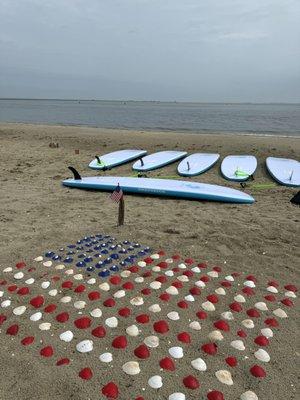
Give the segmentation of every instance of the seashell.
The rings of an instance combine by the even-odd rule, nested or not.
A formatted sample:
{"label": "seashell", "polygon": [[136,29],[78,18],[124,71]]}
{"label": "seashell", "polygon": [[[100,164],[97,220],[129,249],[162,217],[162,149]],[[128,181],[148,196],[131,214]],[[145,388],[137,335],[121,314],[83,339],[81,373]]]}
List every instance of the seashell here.
{"label": "seashell", "polygon": [[36,256],[38,257],[34,258],[34,261],[39,262],[43,261],[43,257],[41,256]]}
{"label": "seashell", "polygon": [[48,292],[49,296],[53,296],[52,297],[56,296],[58,292],[57,289],[53,289]]}
{"label": "seashell", "polygon": [[195,273],[200,273],[201,271],[201,269],[200,268],[196,266],[197,267],[193,267],[191,270]]}
{"label": "seashell", "polygon": [[169,264],[173,263],[173,259],[171,258],[169,258],[164,261],[167,262]]}
{"label": "seashell", "polygon": [[126,333],[130,336],[134,337],[139,335],[139,330],[137,326],[136,325],[132,325],[126,328]]}
{"label": "seashell", "polygon": [[76,280],[82,280],[83,279],[83,275],[81,274],[76,274],[72,277]]}
{"label": "seashell", "polygon": [[34,278],[30,278],[26,280],[25,283],[29,285],[34,283],[35,279],[34,281]]}
{"label": "seashell", "polygon": [[178,295],[178,293],[179,293],[177,288],[174,286],[169,286],[166,290],[167,293],[171,295]]}
{"label": "seashell", "polygon": [[234,348],[240,351],[244,351],[245,350],[245,346],[242,340],[235,340],[231,342],[230,345]]}
{"label": "seashell", "polygon": [[137,283],[143,283],[144,282],[144,278],[142,277],[137,277],[133,280]]}
{"label": "seashell", "polygon": [[140,261],[136,264],[138,264],[138,266],[142,267],[142,268],[146,266],[147,265],[146,262],[142,261]]}
{"label": "seashell", "polygon": [[100,283],[99,288],[104,291],[109,291],[110,289],[110,285],[106,282],[105,282],[101,284]]}
{"label": "seashell", "polygon": [[23,278],[24,277],[24,273],[20,271],[21,272],[16,272],[18,273],[14,274],[14,278],[17,280],[19,280]]}
{"label": "seashell", "polygon": [[274,294],[278,293],[278,291],[276,287],[272,286],[268,286],[266,290],[272,293],[276,293]]}
{"label": "seashell", "polygon": [[262,335],[266,337],[266,338],[270,338],[273,337],[273,331],[269,328],[265,328],[261,329],[261,331]]}
{"label": "seashell", "polygon": [[86,304],[86,302],[84,301],[77,301],[74,303],[74,307],[77,309],[81,309],[85,308]]}
{"label": "seashell", "polygon": [[148,384],[151,388],[158,389],[162,387],[163,386],[162,379],[160,376],[156,375],[154,376],[153,376],[148,380]]}
{"label": "seashell", "polygon": [[91,340],[84,340],[80,342],[76,345],[76,347],[77,351],[81,353],[85,353],[89,352],[93,350],[93,341]]}
{"label": "seashell", "polygon": [[220,288],[215,289],[215,293],[219,294],[220,295],[226,295],[226,292],[224,288],[220,287]]}
{"label": "seashell", "polygon": [[35,322],[41,319],[42,318],[42,314],[41,312],[37,312],[35,313],[30,316],[30,320]]}
{"label": "seashell", "polygon": [[116,328],[118,325],[118,319],[115,317],[110,317],[106,319],[105,322],[106,325],[111,328]]}
{"label": "seashell", "polygon": [[167,272],[166,270],[165,275],[170,277],[174,276],[174,272],[171,270],[168,271]]}
{"label": "seashell", "polygon": [[99,357],[100,361],[104,362],[105,363],[110,363],[113,359],[113,357],[111,353],[107,352],[102,354]]}
{"label": "seashell", "polygon": [[179,312],[171,311],[173,312],[169,312],[167,315],[167,317],[171,320],[175,321],[180,319],[180,317],[178,313]]}
{"label": "seashell", "polygon": [[153,260],[156,260],[160,258],[159,254],[155,253],[150,256]]}
{"label": "seashell", "polygon": [[280,318],[287,318],[288,316],[285,311],[279,308],[275,310],[274,309],[273,314],[276,316]]}
{"label": "seashell", "polygon": [[1,307],[4,308],[6,308],[10,306],[11,304],[11,300],[5,300],[1,303]]}
{"label": "seashell", "polygon": [[14,271],[13,270],[13,268],[12,267],[8,267],[4,269],[3,272],[6,273]]}
{"label": "seashell", "polygon": [[219,330],[215,330],[209,333],[208,337],[212,342],[219,341],[223,340],[224,338],[224,337],[220,331]]}
{"label": "seashell", "polygon": [[201,330],[201,326],[199,322],[197,321],[192,321],[189,325],[190,328],[194,330]]}
{"label": "seashell", "polygon": [[140,373],[141,371],[139,365],[139,363],[135,361],[130,361],[123,364],[122,369],[126,374],[131,375],[136,375]]}
{"label": "seashell", "polygon": [[152,269],[153,272],[160,272],[161,270],[162,269],[158,266],[154,266]]}
{"label": "seashell", "polygon": [[178,392],[176,392],[172,394],[168,397],[168,400],[186,400],[186,398],[185,394]]}
{"label": "seashell", "polygon": [[46,267],[51,267],[53,263],[51,263],[53,262],[49,260],[49,261],[42,262],[44,263],[42,264]]}
{"label": "seashell", "polygon": [[157,336],[151,335],[153,336],[149,336],[144,339],[144,344],[149,347],[151,348],[155,348],[159,346],[159,338]]}
{"label": "seashell", "polygon": [[51,323],[47,322],[43,322],[45,323],[41,323],[39,326],[39,329],[43,331],[50,330],[51,326]]}
{"label": "seashell", "polygon": [[50,282],[49,281],[46,281],[42,282],[41,286],[43,289],[47,289],[50,285]]}
{"label": "seashell", "polygon": [[183,358],[183,351],[182,347],[176,346],[172,347],[168,350],[168,351],[170,355],[174,358],[179,359],[179,358]]}
{"label": "seashell", "polygon": [[73,275],[74,273],[73,269],[69,269],[65,271],[65,274],[68,275]]}
{"label": "seashell", "polygon": [[248,391],[244,392],[240,397],[240,400],[258,400],[258,396],[252,391]]}
{"label": "seashell", "polygon": [[126,294],[125,290],[117,290],[119,291],[115,292],[113,296],[116,298],[121,298],[125,296]]}
{"label": "seashell", "polygon": [[233,282],[234,280],[233,276],[231,275],[229,275],[225,277],[225,281],[226,280],[230,282]]}
{"label": "seashell", "polygon": [[195,369],[199,371],[205,371],[207,370],[207,366],[205,362],[202,358],[198,358],[191,361],[192,368],[193,367]]}
{"label": "seashell", "polygon": [[96,279],[95,278],[91,278],[87,281],[87,285],[88,284],[92,285],[96,283]]}
{"label": "seashell", "polygon": [[132,298],[130,301],[131,304],[137,306],[143,305],[144,303],[144,301],[142,297],[141,296],[137,296],[137,297]]}
{"label": "seashell", "polygon": [[243,326],[247,328],[248,329],[253,329],[255,327],[254,322],[250,319],[246,319],[241,322]]}
{"label": "seashell", "polygon": [[69,330],[64,332],[59,335],[60,340],[61,340],[65,342],[71,342],[74,336],[72,332],[72,331]]}
{"label": "seashell", "polygon": [[285,294],[286,297],[296,298],[297,297],[295,293],[292,291],[286,291]]}
{"label": "seashell", "polygon": [[60,301],[62,303],[68,303],[73,299],[69,296],[65,296],[61,298]]}
{"label": "seashell", "polygon": [[65,268],[66,267],[62,264],[58,264],[60,265],[56,265],[55,268],[57,270],[61,270]]}
{"label": "seashell", "polygon": [[186,296],[185,295],[185,300],[190,302],[194,302],[195,300],[195,299],[191,294]]}
{"label": "seashell", "polygon": [[4,293],[3,291],[0,291],[0,297],[3,297]]}
{"label": "seashell", "polygon": [[217,271],[212,270],[212,271],[207,272],[207,275],[213,278],[217,278],[219,275]]}
{"label": "seashell", "polygon": [[263,311],[267,311],[268,309],[267,305],[265,304],[267,303],[261,302],[257,302],[256,304],[255,302],[255,307],[259,310]]}
{"label": "seashell", "polygon": [[247,280],[244,282],[244,286],[252,288],[255,288],[255,283],[251,280]]}
{"label": "seashell", "polygon": [[206,311],[215,311],[215,307],[214,304],[209,301],[205,301],[207,302],[203,302],[201,306],[202,306],[202,308]]}
{"label": "seashell", "polygon": [[150,283],[150,287],[155,290],[156,290],[160,289],[162,285],[161,282],[157,281],[154,281]]}
{"label": "seashell", "polygon": [[183,263],[181,263],[177,266],[181,269],[186,269],[187,268],[185,264]]}
{"label": "seashell", "polygon": [[263,349],[258,349],[254,354],[255,357],[259,360],[263,362],[268,362],[270,361],[270,357],[268,353]]}
{"label": "seashell", "polygon": [[235,301],[241,303],[245,303],[246,301],[244,296],[240,294],[239,294],[235,296],[234,299]]}
{"label": "seashell", "polygon": [[232,377],[230,372],[226,370],[220,370],[216,372],[215,375],[220,382],[227,385],[233,385],[233,382]]}
{"label": "seashell", "polygon": [[185,275],[180,275],[182,276],[178,276],[177,279],[178,280],[182,282],[188,282],[189,280],[189,278]]}
{"label": "seashell", "polygon": [[131,271],[127,270],[125,270],[121,272],[120,275],[120,276],[124,278],[128,278],[131,274]]}
{"label": "seashell", "polygon": [[204,282],[201,280],[197,281],[196,280],[195,284],[197,287],[204,288],[206,286]]}
{"label": "seashell", "polygon": [[26,306],[19,306],[13,309],[13,314],[18,316],[23,314],[26,310]]}
{"label": "seashell", "polygon": [[91,312],[90,310],[90,315],[95,318],[100,318],[102,316],[102,312],[100,308],[97,308],[93,309]]}
{"label": "seashell", "polygon": [[161,308],[159,304],[154,304],[150,306],[149,306],[148,310],[155,313],[158,312],[162,311],[161,310]]}
{"label": "seashell", "polygon": [[221,313],[221,315],[224,319],[229,320],[233,320],[234,318],[233,313],[229,311]]}

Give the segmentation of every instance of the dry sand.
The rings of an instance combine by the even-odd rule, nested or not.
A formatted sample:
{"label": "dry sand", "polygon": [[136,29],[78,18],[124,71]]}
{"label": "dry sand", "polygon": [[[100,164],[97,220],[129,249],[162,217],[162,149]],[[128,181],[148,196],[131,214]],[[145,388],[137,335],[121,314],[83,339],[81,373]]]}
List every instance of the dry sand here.
{"label": "dry sand", "polygon": [[[110,202],[106,193],[71,190],[61,186],[61,180],[70,176],[67,166],[74,165],[83,176],[97,174],[86,167],[95,154],[129,147],[144,148],[150,151],[169,149],[179,149],[189,151],[219,152],[222,157],[229,154],[250,153],[258,158],[258,167],[255,177],[255,183],[272,183],[263,163],[267,156],[298,157],[300,153],[300,138],[270,137],[233,135],[150,132],[140,132],[88,128],[15,124],[1,124],[0,130],[1,199],[0,220],[0,234],[1,246],[0,267],[13,266],[19,260],[28,261],[49,249],[57,249],[88,234],[103,233],[130,240],[137,240],[156,249],[164,249],[170,255],[176,252],[213,265],[225,266],[229,272],[236,270],[254,274],[265,282],[271,277],[283,283],[294,283],[299,286],[299,207],[291,204],[289,200],[297,190],[279,186],[265,190],[246,189],[257,201],[252,205],[237,205],[135,196],[126,196],[126,208],[125,225],[120,228],[116,227],[116,205]],[[19,344],[1,333],[0,382],[0,400],[23,399],[99,399],[98,390],[74,377],[71,368],[63,370],[51,367],[29,352],[20,350]],[[297,375],[296,365],[299,360],[299,346],[297,347],[297,326],[295,309],[292,309],[286,326],[278,332],[272,344],[272,362],[269,368],[268,378],[257,386],[257,393],[261,394],[260,399],[296,399]],[[219,163],[212,169],[194,180],[239,188],[238,184],[227,182],[220,176]],[[175,164],[154,172],[150,176],[176,175]],[[109,174],[132,175],[129,164],[105,173]],[[51,149],[48,144],[53,141],[59,143],[59,149]],[[225,399],[235,399],[237,395],[233,390],[234,395]],[[166,399],[162,393],[157,399]],[[75,154],[76,149],[80,149],[80,155]]]}

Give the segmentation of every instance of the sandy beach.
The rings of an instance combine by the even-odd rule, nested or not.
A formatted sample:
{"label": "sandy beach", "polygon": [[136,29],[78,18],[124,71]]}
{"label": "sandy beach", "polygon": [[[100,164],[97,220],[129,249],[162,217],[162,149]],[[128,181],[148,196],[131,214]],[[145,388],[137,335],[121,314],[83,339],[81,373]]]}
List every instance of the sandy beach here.
{"label": "sandy beach", "polygon": [[[300,288],[299,265],[300,256],[299,243],[299,207],[291,204],[290,199],[298,190],[277,185],[266,189],[250,188],[255,184],[274,182],[266,171],[264,158],[271,156],[299,159],[300,150],[300,137],[263,136],[230,134],[197,134],[174,132],[150,132],[79,127],[14,124],[0,124],[1,206],[0,212],[1,268],[13,267],[19,261],[24,260],[30,267],[34,257],[42,255],[48,250],[58,249],[87,235],[102,233],[126,240],[138,241],[158,251],[162,249],[170,256],[179,252],[183,258],[191,257],[200,262],[207,262],[209,266],[220,266],[229,272],[236,271],[254,275],[263,282],[274,279],[283,284],[292,283]],[[72,176],[66,167],[72,164],[84,177],[98,174],[89,169],[88,164],[95,155],[125,148],[143,148],[150,152],[168,149],[176,149],[191,152],[218,152],[223,157],[229,154],[251,154],[257,156],[258,164],[255,181],[244,190],[256,199],[253,205],[226,204],[140,196],[125,196],[125,225],[117,228],[117,205],[108,200],[108,193],[72,190],[61,185],[62,180]],[[0,338],[1,351],[0,360],[0,400],[7,400],[64,400],[83,400],[106,399],[99,394],[99,387],[74,377],[74,368],[78,368],[76,361],[67,369],[62,370],[37,357],[34,353],[22,348],[14,337],[9,338],[1,331]],[[297,336],[296,307],[288,309],[289,317],[278,330],[270,348],[271,361],[268,365],[268,377],[254,385],[259,400],[289,400],[297,398],[297,366],[300,351]],[[192,179],[196,181],[217,184],[239,189],[239,184],[226,181],[220,176],[220,162],[204,174]],[[226,399],[238,399],[245,381],[252,385],[252,377],[236,377],[237,384],[230,390],[225,386],[224,392]],[[133,389],[127,386],[126,376],[119,379],[127,390],[121,400],[134,400],[138,394],[136,390],[138,378],[133,379]],[[154,177],[176,175],[176,163],[149,174]],[[127,164],[103,174],[132,176],[131,164]],[[145,400],[169,399],[162,388],[159,394],[145,396]],[[202,394],[193,392],[186,398],[194,400],[207,398]],[[172,387],[177,379],[175,374],[167,376],[168,385]],[[200,377],[207,390],[211,387],[211,378]],[[63,354],[63,347],[54,334],[52,341]],[[49,142],[59,142],[59,148],[49,148]],[[155,296],[152,292],[147,301],[155,303]],[[39,335],[39,328],[34,328],[35,335]],[[113,378],[116,372],[110,369],[110,374]],[[127,397],[131,389],[133,397]],[[108,346],[108,340],[103,346]]]}

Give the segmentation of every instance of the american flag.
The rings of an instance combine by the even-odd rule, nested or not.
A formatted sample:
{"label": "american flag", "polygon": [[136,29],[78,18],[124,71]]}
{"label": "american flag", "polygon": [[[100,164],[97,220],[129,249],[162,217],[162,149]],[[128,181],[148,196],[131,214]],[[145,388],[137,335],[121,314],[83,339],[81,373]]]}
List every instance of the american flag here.
{"label": "american flag", "polygon": [[118,185],[111,195],[110,194],[110,199],[115,202],[118,203],[120,202],[123,197],[123,192],[119,185],[118,183]]}

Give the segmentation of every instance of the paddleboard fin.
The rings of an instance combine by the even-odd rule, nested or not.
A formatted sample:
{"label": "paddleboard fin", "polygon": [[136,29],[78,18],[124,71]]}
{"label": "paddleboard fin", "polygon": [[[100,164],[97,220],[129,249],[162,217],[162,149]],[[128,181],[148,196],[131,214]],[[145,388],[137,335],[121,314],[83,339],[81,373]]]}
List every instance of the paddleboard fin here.
{"label": "paddleboard fin", "polygon": [[80,180],[82,179],[79,173],[74,167],[70,166],[67,168],[73,173],[75,181],[76,180]]}

